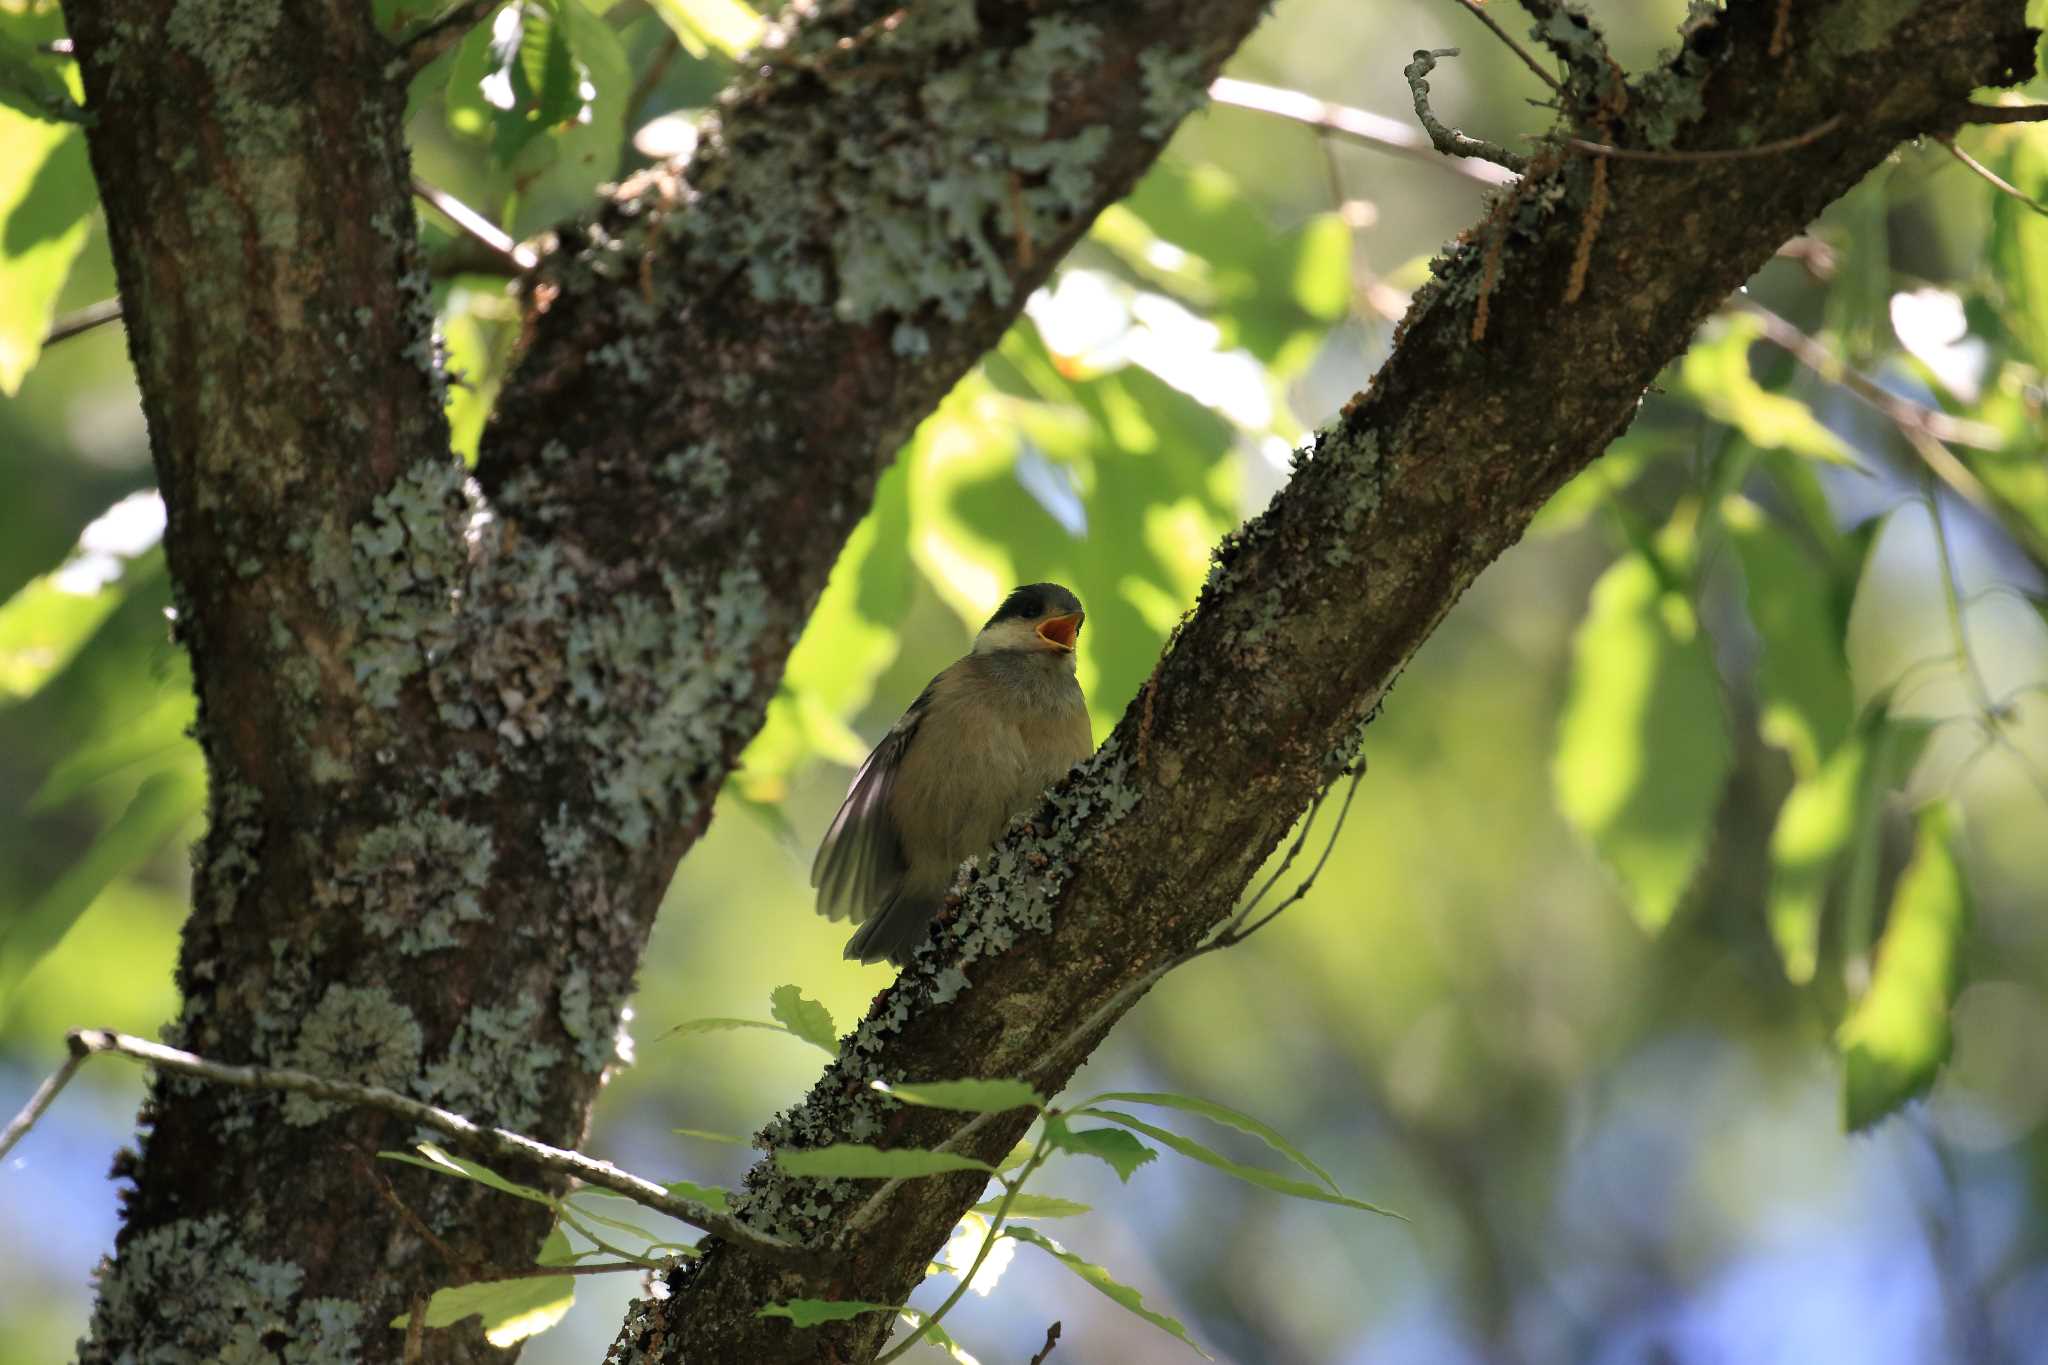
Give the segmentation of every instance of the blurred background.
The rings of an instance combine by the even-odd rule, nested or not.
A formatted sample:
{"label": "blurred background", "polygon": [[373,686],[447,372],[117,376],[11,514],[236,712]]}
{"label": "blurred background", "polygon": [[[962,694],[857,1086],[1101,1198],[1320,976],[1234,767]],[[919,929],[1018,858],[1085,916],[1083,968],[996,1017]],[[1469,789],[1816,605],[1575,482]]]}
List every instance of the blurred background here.
{"label": "blurred background", "polygon": [[[1076,1090],[1178,1090],[1251,1112],[1285,1133],[1355,1195],[1402,1212],[1407,1222],[1282,1197],[1166,1151],[1122,1184],[1100,1163],[1055,1159],[1033,1186],[1095,1207],[1042,1230],[1135,1288],[1220,1360],[1317,1363],[2048,1362],[2048,454],[2048,218],[1963,163],[2048,200],[2048,125],[2013,125],[1901,150],[1725,308],[1646,401],[1635,427],[1477,584],[1403,677],[1365,742],[1371,766],[1313,892],[1245,946],[1192,964],[1156,988],[1091,1061]],[[588,1150],[655,1178],[736,1184],[751,1153],[680,1129],[745,1137],[816,1077],[821,1054],[766,1031],[659,1037],[696,1016],[766,1017],[769,991],[794,982],[850,1026],[889,972],[840,960],[845,930],[810,913],[808,859],[858,760],[1015,582],[1061,580],[1089,607],[1079,663],[1100,739],[1130,701],[1204,577],[1209,547],[1286,479],[1290,452],[1368,379],[1432,253],[1484,214],[1486,186],[1452,169],[1219,101],[1192,118],[1132,199],[1108,212],[1007,338],[902,451],[834,576],[763,731],[670,892],[641,976],[637,1060],[603,1095]],[[165,637],[168,598],[143,420],[117,326],[34,351],[48,316],[0,349],[0,601],[0,1116],[21,1105],[82,1024],[153,1033],[178,1010],[170,977],[202,795],[184,663]],[[575,53],[596,91],[581,118],[494,142],[493,53],[472,42],[421,78],[413,127],[421,175],[520,234],[540,230],[655,150],[678,146],[755,31],[742,6],[621,2]],[[89,1067],[0,1170],[0,1363],[64,1359],[87,1319],[93,1268],[117,1227],[109,1160],[131,1135],[142,1075],[111,1060]],[[1412,123],[1401,69],[1411,49],[1462,46],[1431,78],[1442,118],[1508,144],[1547,125],[1536,78],[1456,4],[1283,0],[1228,73]],[[986,1365],[1025,1361],[1062,1322],[1055,1362],[1187,1359],[1186,1350],[1026,1245],[947,1324]],[[471,453],[514,333],[502,281],[462,272],[459,239],[423,204],[422,229],[451,263],[439,291],[458,443]],[[638,1278],[584,1279],[567,1319],[525,1346],[533,1362],[598,1359]],[[103,229],[88,206],[68,231],[44,312],[73,310],[113,294]],[[0,108],[0,216],[24,209],[28,178],[77,148]],[[1633,70],[1672,43],[1682,0],[1589,6]],[[1247,1162],[1273,1160],[1258,1144],[1185,1115],[1146,1115]],[[32,41],[61,31],[52,5],[3,0],[0,17]],[[955,1283],[935,1275],[913,1302],[933,1307]]]}

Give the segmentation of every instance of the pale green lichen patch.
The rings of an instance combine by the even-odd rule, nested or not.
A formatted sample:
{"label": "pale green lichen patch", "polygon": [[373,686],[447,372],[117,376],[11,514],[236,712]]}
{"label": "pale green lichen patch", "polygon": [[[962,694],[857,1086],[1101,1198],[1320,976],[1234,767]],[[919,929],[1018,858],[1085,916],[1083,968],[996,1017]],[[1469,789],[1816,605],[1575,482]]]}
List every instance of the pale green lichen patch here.
{"label": "pale green lichen patch", "polygon": [[411,818],[375,828],[363,835],[352,856],[340,869],[335,883],[361,906],[362,921],[375,934],[394,939],[400,951],[409,955],[457,946],[456,925],[484,919],[481,893],[488,887],[496,853],[491,830],[429,809],[416,812]]}
{"label": "pale green lichen patch", "polygon": [[362,1358],[363,1311],[356,1303],[331,1298],[297,1299],[305,1275],[301,1266],[252,1256],[235,1238],[223,1213],[200,1219],[178,1219],[132,1237],[98,1276],[98,1300],[89,1334],[78,1348],[81,1362],[135,1360],[134,1343],[147,1342],[151,1365],[208,1365],[219,1362],[278,1365],[341,1365]]}
{"label": "pale green lichen patch", "polygon": [[533,1041],[542,1008],[529,998],[503,1006],[477,1006],[468,1011],[443,1057],[428,1068],[420,1089],[427,1098],[472,1118],[527,1129],[538,1121],[548,1074],[563,1058],[555,1046]]}
{"label": "pale green lichen patch", "polygon": [[405,681],[429,666],[449,648],[454,638],[454,604],[467,554],[463,532],[471,510],[464,489],[464,472],[453,460],[428,459],[413,466],[373,502],[371,513],[351,531],[351,581],[362,627],[349,656],[355,676],[371,706],[393,707]]}
{"label": "pale green lichen patch", "polygon": [[1207,88],[1201,79],[1205,65],[1204,54],[1198,51],[1179,52],[1166,48],[1148,48],[1139,55],[1139,66],[1146,118],[1140,130],[1145,137],[1166,138],[1187,114],[1200,107],[1207,100]]}
{"label": "pale green lichen patch", "polygon": [[[327,1078],[356,1081],[401,1091],[409,1087],[417,1075],[423,1046],[423,1034],[414,1015],[383,987],[354,988],[334,983],[306,1019],[293,1046],[280,1059],[281,1064]],[[341,1106],[295,1093],[285,1096],[281,1112],[285,1122],[302,1127],[341,1112]]]}
{"label": "pale green lichen patch", "polygon": [[[694,187],[699,194],[730,200],[713,211],[686,211],[665,216],[663,227],[741,265],[749,289],[758,300],[830,305],[841,319],[865,323],[886,314],[960,317],[982,300],[1008,301],[1012,287],[1006,254],[1018,242],[1050,242],[1093,205],[1095,168],[1108,145],[1108,129],[1094,126],[1066,138],[1049,138],[1058,77],[1094,56],[1098,39],[1095,27],[1063,16],[1034,19],[1023,42],[1008,47],[988,41],[971,0],[949,0],[906,10],[901,22],[878,27],[848,51],[813,26],[776,31],[761,81],[861,81],[867,97],[859,119],[846,119],[837,101],[760,100],[760,90],[741,90],[712,131],[726,143],[729,154],[696,162],[713,166]],[[919,338],[914,330],[899,335],[898,350],[914,354]],[[893,78],[899,70],[933,72],[919,83]]]}

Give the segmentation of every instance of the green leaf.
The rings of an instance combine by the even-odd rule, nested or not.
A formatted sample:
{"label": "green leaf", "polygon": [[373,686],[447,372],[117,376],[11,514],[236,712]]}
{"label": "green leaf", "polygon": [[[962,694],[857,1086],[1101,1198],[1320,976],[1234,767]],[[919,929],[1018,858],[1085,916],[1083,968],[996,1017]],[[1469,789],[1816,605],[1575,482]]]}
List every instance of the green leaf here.
{"label": "green leaf", "polygon": [[[2048,371],[2048,220],[2010,195],[1991,194],[1990,274],[2000,303],[2000,316],[2010,334],[2026,349],[2030,362],[2039,370]],[[2048,201],[2048,128],[2036,126],[2013,129],[2006,139],[2007,154],[1993,166],[2014,187],[2037,202]]]}
{"label": "green leaf", "polygon": [[0,106],[0,146],[8,149],[0,159],[0,393],[13,396],[37,361],[54,315],[59,293],[87,237],[89,212],[96,202],[96,188],[88,165],[83,131],[75,125],[55,124]]}
{"label": "green leaf", "polygon": [[837,1035],[833,1019],[828,1009],[817,1001],[804,997],[799,987],[787,983],[771,991],[771,1015],[793,1035],[833,1055],[837,1054]]}
{"label": "green leaf", "polygon": [[547,1232],[542,1247],[536,1257],[536,1266],[562,1266],[575,1264],[579,1256],[572,1248],[566,1235],[559,1223]]}
{"label": "green leaf", "polygon": [[1928,1089],[1951,1047],[1949,1012],[1960,983],[1960,946],[1969,916],[1969,900],[1963,869],[1956,855],[1954,817],[1947,803],[1938,803],[1921,812],[1913,854],[1896,887],[1869,989],[1844,1021],[1837,1036],[1845,1059],[1845,1115],[1849,1129],[1865,1129]]}
{"label": "green leaf", "polygon": [[1078,1112],[1115,1122],[1151,1138],[1189,1158],[1266,1189],[1306,1200],[1332,1204],[1387,1216],[1400,1216],[1386,1209],[1332,1190],[1230,1159],[1195,1141],[1117,1111],[1092,1107]]}
{"label": "green leaf", "polygon": [[1046,1121],[1046,1138],[1055,1150],[1094,1157],[1110,1165],[1124,1183],[1142,1165],[1156,1158],[1157,1153],[1128,1133],[1113,1128],[1073,1129],[1063,1118],[1049,1117]]}
{"label": "green leaf", "polygon": [[830,1322],[845,1321],[874,1312],[897,1312],[899,1306],[883,1303],[849,1300],[797,1299],[768,1305],[757,1310],[757,1316],[785,1318],[798,1328],[811,1328]]}
{"label": "green leaf", "polygon": [[1322,1182],[1333,1192],[1340,1192],[1331,1175],[1275,1129],[1254,1117],[1215,1102],[1170,1092],[1104,1092],[1085,1101],[1083,1107],[1091,1107],[1103,1102],[1132,1103],[1169,1108],[1199,1116],[1258,1138],[1271,1148]]}
{"label": "green leaf", "polygon": [[[449,1287],[436,1291],[429,1300],[423,1317],[427,1328],[446,1327],[474,1315],[481,1315],[486,1340],[497,1347],[506,1348],[548,1329],[560,1322],[574,1303],[575,1279],[569,1276],[538,1276]],[[410,1325],[410,1311],[393,1320],[390,1326],[403,1329]]]}
{"label": "green leaf", "polygon": [[799,1036],[783,1024],[767,1021],[727,1017],[708,1017],[684,1022],[669,1029],[661,1035],[659,1041],[674,1037],[743,1029],[755,1029],[782,1033],[789,1036]]}
{"label": "green leaf", "polygon": [[[109,733],[88,739],[54,764],[27,804],[32,814],[57,808],[91,786],[144,764],[152,768],[189,767],[199,762],[198,752],[186,732],[195,720],[196,704],[185,668],[176,669],[175,686],[165,685],[154,704],[113,727]],[[184,657],[181,650],[177,657],[181,664]]]}
{"label": "green leaf", "polygon": [[557,1199],[536,1188],[510,1181],[478,1163],[450,1154],[436,1144],[424,1142],[416,1145],[417,1155],[393,1151],[379,1151],[378,1157],[416,1166],[439,1173],[473,1181],[503,1193],[553,1208],[557,1206]]}
{"label": "green leaf", "polygon": [[737,0],[654,0],[653,8],[687,50],[700,60],[714,50],[729,58],[737,58],[757,45],[765,29],[765,21],[753,8]]}
{"label": "green leaf", "polygon": [[1771,871],[1766,918],[1788,980],[1801,984],[1811,980],[1817,967],[1822,913],[1828,882],[1858,827],[1859,802],[1876,798],[1865,780],[1870,748],[1859,734],[1836,749],[1815,774],[1798,780],[1780,811],[1770,842]]}
{"label": "green leaf", "polygon": [[920,1106],[979,1113],[1001,1113],[1020,1108],[1042,1109],[1046,1102],[1027,1082],[1011,1079],[964,1080],[893,1084],[875,1082],[873,1088],[904,1102]]}
{"label": "green leaf", "polygon": [[1787,753],[1801,779],[1813,776],[1851,728],[1856,706],[1842,642],[1846,622],[1838,616],[1831,572],[1745,498],[1736,495],[1723,501],[1722,516],[1743,567],[1749,616],[1762,642],[1757,678],[1761,701],[1759,728],[1764,739]]}
{"label": "green leaf", "polygon": [[1613,564],[1594,587],[1589,614],[1575,637],[1569,691],[1560,721],[1553,773],[1561,810],[1617,874],[1642,925],[1653,933],[1668,922],[1705,851],[1715,810],[1733,759],[1716,667],[1686,598],[1662,590],[1655,566],[1642,555],[1629,555]]}
{"label": "green leaf", "polygon": [[718,1211],[725,1211],[728,1206],[729,1193],[724,1188],[700,1184],[689,1180],[676,1180],[663,1186],[671,1195],[696,1201]]}
{"label": "green leaf", "polygon": [[1784,450],[1815,459],[1861,468],[1847,446],[1817,419],[1805,401],[1764,390],[1753,377],[1748,358],[1749,347],[1762,333],[1760,320],[1738,313],[1721,315],[1707,325],[1679,365],[1680,385],[1709,415],[1738,429],[1754,445],[1765,450]]}
{"label": "green leaf", "polygon": [[1088,1262],[1066,1250],[1058,1243],[1029,1228],[1006,1226],[1002,1235],[1039,1248],[1065,1265],[1083,1280],[1122,1307],[1182,1341],[1206,1359],[1213,1359],[1189,1336],[1181,1322],[1144,1306],[1141,1294],[1136,1290],[1117,1281],[1102,1267]]}
{"label": "green leaf", "polygon": [[73,99],[71,88],[53,64],[53,59],[44,57],[34,46],[0,33],[0,105],[31,119],[67,123],[84,122],[85,112]]}
{"label": "green leaf", "polygon": [[[1006,1218],[1056,1218],[1076,1216],[1092,1211],[1092,1206],[1056,1197],[1020,1192],[1010,1198]],[[974,1206],[972,1211],[993,1219],[1001,1208],[1003,1200],[999,1197],[987,1200]]]}
{"label": "green leaf", "polygon": [[1601,456],[1552,495],[1527,526],[1527,534],[1534,537],[1559,536],[1579,529],[1594,512],[1606,505],[1655,462],[1671,453],[1668,440],[1653,433],[1632,431],[1615,440]]}
{"label": "green leaf", "polygon": [[123,594],[108,587],[82,593],[61,585],[61,573],[35,577],[0,606],[0,702],[30,697],[66,665],[121,602]]}
{"label": "green leaf", "polygon": [[519,187],[507,214],[507,228],[516,237],[524,237],[582,212],[600,183],[616,179],[625,143],[627,108],[633,85],[633,71],[616,31],[592,12],[584,0],[557,0],[558,30],[566,35],[578,69],[573,110],[504,161]]}
{"label": "green leaf", "polygon": [[743,1136],[689,1128],[675,1128],[670,1131],[678,1135],[716,1143],[736,1145],[746,1145],[747,1139]]}
{"label": "green leaf", "polygon": [[913,1148],[882,1149],[866,1144],[835,1144],[820,1148],[777,1151],[774,1158],[786,1174],[809,1177],[864,1178],[911,1178],[969,1170],[994,1173],[995,1168],[983,1161],[957,1153]]}
{"label": "green leaf", "polygon": [[0,999],[4,999],[29,971],[64,935],[112,882],[140,866],[198,814],[204,800],[204,780],[196,768],[182,766],[145,778],[123,813],[107,826],[69,869],[24,911],[17,911],[0,931]]}

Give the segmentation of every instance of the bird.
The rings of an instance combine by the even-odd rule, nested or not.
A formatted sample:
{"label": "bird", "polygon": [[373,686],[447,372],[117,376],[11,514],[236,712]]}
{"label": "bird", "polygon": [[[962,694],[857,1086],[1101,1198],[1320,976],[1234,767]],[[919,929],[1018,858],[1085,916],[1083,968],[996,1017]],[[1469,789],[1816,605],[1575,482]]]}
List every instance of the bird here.
{"label": "bird", "polygon": [[1085,614],[1077,596],[1058,584],[1041,582],[1015,588],[980,630],[969,653],[936,675],[861,764],[819,847],[810,875],[819,913],[834,921],[848,917],[859,926],[846,945],[845,958],[907,967],[943,904],[961,862],[993,844],[1014,817],[1093,751],[1092,730],[1075,669],[1075,650]]}

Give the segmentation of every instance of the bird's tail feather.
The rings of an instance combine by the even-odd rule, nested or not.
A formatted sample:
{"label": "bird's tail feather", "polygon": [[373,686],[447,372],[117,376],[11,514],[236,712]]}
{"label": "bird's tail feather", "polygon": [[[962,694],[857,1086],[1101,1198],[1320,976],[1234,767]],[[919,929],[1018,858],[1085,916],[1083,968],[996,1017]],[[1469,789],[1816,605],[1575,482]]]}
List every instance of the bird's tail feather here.
{"label": "bird's tail feather", "polygon": [[870,963],[888,959],[900,967],[908,966],[915,948],[924,941],[932,921],[941,907],[937,898],[898,893],[860,926],[847,943],[844,958]]}

